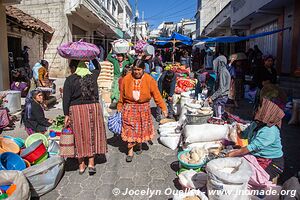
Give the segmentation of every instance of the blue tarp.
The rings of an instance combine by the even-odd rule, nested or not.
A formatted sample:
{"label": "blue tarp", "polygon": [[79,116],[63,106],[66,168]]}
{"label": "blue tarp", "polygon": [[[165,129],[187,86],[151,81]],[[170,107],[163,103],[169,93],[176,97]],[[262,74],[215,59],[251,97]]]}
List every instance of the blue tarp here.
{"label": "blue tarp", "polygon": [[233,43],[242,41],[252,39],[269,35],[277,33],[291,28],[285,28],[283,29],[275,30],[273,31],[260,33],[247,36],[240,36],[242,37],[236,36],[227,36],[221,37],[205,38],[197,40],[194,41],[199,42],[210,42],[229,43]]}
{"label": "blue tarp", "polygon": [[165,38],[167,37],[160,37],[156,40],[159,40],[154,43],[154,44],[160,47],[172,47],[173,45],[172,41],[175,39],[176,41],[176,46],[180,45],[184,45],[191,46],[193,44],[193,40],[192,39],[188,37],[175,32],[175,33],[172,34],[171,37]]}

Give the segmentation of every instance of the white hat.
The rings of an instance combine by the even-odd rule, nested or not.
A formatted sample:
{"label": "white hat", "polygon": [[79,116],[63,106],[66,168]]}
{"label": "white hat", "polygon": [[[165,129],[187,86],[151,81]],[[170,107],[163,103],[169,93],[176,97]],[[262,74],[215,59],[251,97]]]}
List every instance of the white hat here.
{"label": "white hat", "polygon": [[151,45],[146,45],[143,49],[144,52],[146,56],[151,56],[155,57],[155,48]]}

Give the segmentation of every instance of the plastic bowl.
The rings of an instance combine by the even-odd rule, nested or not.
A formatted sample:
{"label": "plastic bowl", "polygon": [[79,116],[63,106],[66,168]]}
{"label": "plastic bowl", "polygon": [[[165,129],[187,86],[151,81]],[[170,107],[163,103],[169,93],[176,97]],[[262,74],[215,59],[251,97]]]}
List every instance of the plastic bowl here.
{"label": "plastic bowl", "polygon": [[204,165],[205,165],[206,162],[204,161],[197,164],[192,164],[186,163],[180,159],[180,156],[185,153],[190,152],[190,150],[186,150],[179,152],[177,157],[180,163],[184,168],[191,169],[196,169],[200,168]]}
{"label": "plastic bowl", "polygon": [[47,146],[48,148],[48,141],[46,136],[40,133],[35,133],[31,135],[26,139],[25,144],[26,148],[28,148],[32,144],[37,141],[40,140],[42,140],[46,148]]}
{"label": "plastic bowl", "polygon": [[27,148],[21,151],[21,157],[27,160],[31,163],[33,163],[35,162],[43,156],[47,152],[46,149],[45,145],[44,145],[42,140],[39,140],[35,142]]}
{"label": "plastic bowl", "polygon": [[31,167],[31,163],[25,159],[23,159],[24,163],[25,161],[26,167],[27,168]]}
{"label": "plastic bowl", "polygon": [[20,148],[12,139],[0,137],[0,155],[1,153],[10,152],[18,154],[20,152]]}
{"label": "plastic bowl", "polygon": [[10,152],[6,152],[0,155],[0,162],[2,166],[5,170],[16,170],[21,171],[25,169],[26,167],[26,165],[22,158],[18,155],[14,153]]}
{"label": "plastic bowl", "polygon": [[49,154],[47,152],[43,155],[37,160],[32,164],[36,165],[34,164],[39,164],[43,162],[48,159]]}
{"label": "plastic bowl", "polygon": [[10,139],[16,143],[19,147],[20,149],[24,147],[25,145],[25,143],[23,139],[21,138],[15,138],[11,136],[2,136],[5,138]]}

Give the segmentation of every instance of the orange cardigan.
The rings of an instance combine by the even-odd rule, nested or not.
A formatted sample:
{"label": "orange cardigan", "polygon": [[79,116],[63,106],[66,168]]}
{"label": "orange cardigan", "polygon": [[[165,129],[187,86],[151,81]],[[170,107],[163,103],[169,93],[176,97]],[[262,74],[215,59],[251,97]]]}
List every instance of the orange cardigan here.
{"label": "orange cardigan", "polygon": [[139,101],[137,102],[134,99],[132,94],[133,90],[133,79],[134,79],[131,73],[130,73],[123,78],[120,91],[120,98],[117,107],[118,111],[121,111],[124,103],[144,103],[149,102],[153,96],[155,102],[162,110],[163,111],[167,111],[167,108],[158,88],[157,82],[148,74],[144,73],[141,84],[140,97]]}

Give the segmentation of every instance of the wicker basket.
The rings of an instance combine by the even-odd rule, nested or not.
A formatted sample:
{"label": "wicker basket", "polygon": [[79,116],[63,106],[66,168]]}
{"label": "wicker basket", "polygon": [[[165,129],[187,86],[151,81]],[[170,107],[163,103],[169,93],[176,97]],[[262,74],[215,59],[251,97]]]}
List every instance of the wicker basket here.
{"label": "wicker basket", "polygon": [[213,112],[212,114],[205,115],[201,114],[196,114],[198,115],[192,114],[186,114],[186,122],[188,125],[197,124],[198,124],[198,125],[207,123],[207,120],[213,116]]}

